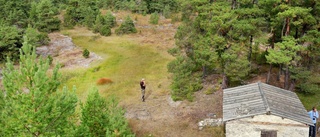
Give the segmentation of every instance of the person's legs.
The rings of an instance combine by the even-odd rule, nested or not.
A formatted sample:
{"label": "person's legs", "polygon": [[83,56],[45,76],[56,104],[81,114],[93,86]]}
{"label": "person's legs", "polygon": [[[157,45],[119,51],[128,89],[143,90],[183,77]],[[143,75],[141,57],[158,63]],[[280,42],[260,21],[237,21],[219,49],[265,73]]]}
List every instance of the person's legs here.
{"label": "person's legs", "polygon": [[309,129],[309,137],[316,137],[316,124],[313,125],[315,126],[310,126]]}
{"label": "person's legs", "polygon": [[313,137],[316,137],[316,124],[314,124],[313,131]]}
{"label": "person's legs", "polygon": [[141,91],[142,95],[142,96],[141,98],[144,103],[145,99],[145,89],[142,89]]}
{"label": "person's legs", "polygon": [[309,125],[309,137],[311,137],[312,133],[312,127],[313,126]]}

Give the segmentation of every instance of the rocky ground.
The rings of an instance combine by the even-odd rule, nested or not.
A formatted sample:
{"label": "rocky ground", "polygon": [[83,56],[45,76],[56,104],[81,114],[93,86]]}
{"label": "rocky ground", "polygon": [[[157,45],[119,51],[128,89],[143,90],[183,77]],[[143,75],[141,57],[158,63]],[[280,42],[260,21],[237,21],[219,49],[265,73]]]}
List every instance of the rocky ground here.
{"label": "rocky ground", "polygon": [[102,58],[95,54],[96,53],[90,52],[89,58],[84,58],[82,54],[83,50],[75,45],[70,37],[63,35],[59,33],[50,33],[49,36],[50,40],[51,40],[49,44],[44,46],[38,47],[36,53],[43,56],[47,56],[49,55],[53,57],[53,63],[55,64],[59,62],[61,64],[62,68],[63,69],[67,68],[84,67],[89,67],[90,63],[96,60],[100,60]]}

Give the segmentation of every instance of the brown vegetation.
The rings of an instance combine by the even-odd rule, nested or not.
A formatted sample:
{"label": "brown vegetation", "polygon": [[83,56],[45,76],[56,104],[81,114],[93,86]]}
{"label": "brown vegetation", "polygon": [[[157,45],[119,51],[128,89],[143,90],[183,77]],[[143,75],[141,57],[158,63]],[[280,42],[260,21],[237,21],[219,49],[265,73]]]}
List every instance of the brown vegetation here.
{"label": "brown vegetation", "polygon": [[113,82],[111,79],[105,78],[101,78],[97,80],[96,84],[98,85],[102,85],[114,83]]}

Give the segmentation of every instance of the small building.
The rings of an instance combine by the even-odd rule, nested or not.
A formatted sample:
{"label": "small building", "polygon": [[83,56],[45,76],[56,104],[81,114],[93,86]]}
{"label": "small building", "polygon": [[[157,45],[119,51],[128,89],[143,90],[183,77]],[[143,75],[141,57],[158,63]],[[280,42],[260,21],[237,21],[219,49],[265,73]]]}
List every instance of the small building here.
{"label": "small building", "polygon": [[299,99],[297,95],[293,92],[279,88],[274,86],[258,82],[260,83],[255,83],[237,87],[225,89],[223,91],[223,122],[225,122],[226,133],[226,137],[308,137],[309,133],[309,125],[313,125],[313,124],[306,110]]}

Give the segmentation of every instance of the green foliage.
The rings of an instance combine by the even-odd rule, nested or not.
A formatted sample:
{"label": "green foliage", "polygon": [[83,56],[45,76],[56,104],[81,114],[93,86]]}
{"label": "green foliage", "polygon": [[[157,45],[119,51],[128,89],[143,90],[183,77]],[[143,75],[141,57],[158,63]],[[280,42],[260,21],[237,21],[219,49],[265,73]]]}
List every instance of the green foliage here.
{"label": "green foliage", "polygon": [[267,52],[262,52],[262,53],[257,55],[256,60],[257,64],[262,65],[260,64],[265,64],[267,62],[266,55],[267,57]]}
{"label": "green foliage", "polygon": [[109,26],[107,27],[112,28],[116,26],[117,24],[116,25],[116,20],[115,15],[114,17],[110,11],[106,13],[105,18],[105,22],[106,26]]}
{"label": "green foliage", "polygon": [[118,107],[118,103],[116,99],[113,97],[108,98],[107,100],[99,95],[98,89],[93,89],[89,94],[87,100],[84,105],[83,103],[81,106],[82,112],[81,119],[81,123],[78,129],[77,130],[77,135],[75,136],[100,136],[113,137],[122,136],[131,137],[135,136],[131,132],[128,126],[128,124],[124,116],[124,111],[120,108]]}
{"label": "green foliage", "polygon": [[27,42],[28,41],[30,45],[39,46],[40,46],[39,40],[40,41],[39,37],[40,33],[36,30],[38,29],[35,29],[30,26],[25,30],[25,34],[26,38],[28,38]]}
{"label": "green foliage", "polygon": [[131,16],[127,16],[125,20],[121,25],[120,27],[115,30],[115,32],[117,35],[128,34],[132,33],[136,33],[137,31],[133,22],[131,18],[129,17]]}
{"label": "green foliage", "polygon": [[48,34],[44,32],[40,32],[36,29],[31,27],[30,25],[25,31],[25,35],[28,39],[27,42],[31,44],[29,45],[33,45],[38,47],[39,46],[45,45],[49,43],[50,40],[49,39]]}
{"label": "green foliage", "polygon": [[111,12],[108,12],[104,18],[101,14],[99,14],[97,15],[93,31],[95,32],[99,32],[101,35],[106,36],[110,36],[111,34],[111,28],[115,26],[116,25],[116,21],[114,16],[113,16]]}
{"label": "green foliage", "polygon": [[250,70],[250,62],[247,60],[246,56],[240,54],[242,51],[243,50],[239,47],[241,46],[234,45],[223,54],[222,56],[224,67],[224,73],[227,75],[231,82],[238,82],[240,81],[248,75]]}
{"label": "green foliage", "polygon": [[[299,40],[304,43],[309,43],[306,49],[308,51],[308,55],[312,58],[315,58],[320,56],[320,32],[317,30],[312,30],[308,31],[306,35],[305,35]],[[315,60],[312,62],[309,63],[315,64],[316,62],[316,60]]]}
{"label": "green foliage", "polygon": [[64,26],[71,28],[78,24],[79,25],[84,25],[88,27],[89,28],[93,28],[96,20],[97,15],[101,14],[100,13],[97,3],[97,1],[92,1],[73,0],[69,1],[66,8],[66,12],[64,18]]}
{"label": "green foliage", "polygon": [[98,14],[101,12],[97,13],[92,9],[90,7],[84,8],[83,6],[84,10],[82,13],[82,14],[84,17],[83,24],[89,28],[93,28],[96,18],[97,14]]}
{"label": "green foliage", "polygon": [[73,0],[69,2],[67,6],[66,12],[64,16],[64,26],[70,28],[74,27],[77,23],[84,19],[84,18],[81,14],[79,2],[74,0]]}
{"label": "green foliage", "polygon": [[171,23],[174,24],[174,23],[182,21],[181,20],[181,16],[180,18],[179,14],[172,14],[171,17]]}
{"label": "green foliage", "polygon": [[151,0],[138,0],[140,1],[133,0],[105,0],[107,1],[102,1],[100,2],[104,4],[104,7],[107,7],[111,9],[120,10],[127,10],[138,13],[143,14],[150,14],[156,12],[161,13],[166,6],[169,6],[166,8],[172,12],[177,12],[179,8],[178,0],[159,0],[155,1]]}
{"label": "green foliage", "polygon": [[95,33],[100,32],[100,30],[105,23],[106,25],[106,21],[104,17],[100,14],[98,14],[96,18],[93,30]]}
{"label": "green foliage", "polygon": [[193,59],[196,63],[198,66],[205,67],[213,68],[217,66],[216,63],[217,65],[218,59],[218,55],[216,51],[215,53],[215,42],[211,40],[216,40],[212,38],[214,37],[209,38],[211,37],[205,36],[206,37],[199,36],[198,40],[194,44],[194,50]]}
{"label": "green foliage", "polygon": [[109,26],[106,25],[102,27],[100,31],[100,34],[104,36],[110,36],[111,34],[111,30]]}
{"label": "green foliage", "polygon": [[291,78],[296,81],[298,91],[302,92],[300,93],[315,95],[313,94],[320,93],[320,81],[319,74],[314,76],[313,77],[311,70],[310,72],[307,68],[299,67],[293,67],[295,68],[290,68],[291,74]]}
{"label": "green foliage", "polygon": [[[35,6],[32,7],[36,9],[34,9],[35,15],[31,16],[34,23],[34,25],[39,31],[44,32],[52,32],[58,30],[60,30],[60,20],[55,16],[58,15],[58,11],[53,5],[51,1],[52,0],[42,0]],[[34,2],[33,4],[35,5]]]}
{"label": "green foliage", "polygon": [[3,22],[8,25],[12,25],[15,26],[19,28],[26,28],[29,22],[28,23],[28,18],[29,10],[31,6],[31,1],[26,1],[18,0],[12,1],[4,0],[0,0],[0,22],[4,21]]}
{"label": "green foliage", "polygon": [[270,49],[268,50],[268,54],[266,57],[268,63],[272,63],[283,64],[289,65],[293,59],[297,60],[301,59],[298,57],[296,53],[302,49],[302,47],[296,44],[296,40],[292,37],[284,37],[282,42],[277,42],[274,49]]}
{"label": "green foliage", "polygon": [[159,15],[156,11],[155,13],[152,13],[149,20],[149,23],[154,24],[158,24],[159,19]]}
{"label": "green foliage", "polygon": [[18,53],[20,46],[21,48],[22,42],[21,37],[22,37],[20,32],[17,27],[2,25],[0,23],[0,60],[4,61],[6,57],[10,57],[10,58],[14,59],[18,58],[19,52]]}
{"label": "green foliage", "polygon": [[[60,75],[58,72],[60,66],[56,66],[50,76],[47,75],[49,67],[49,60],[40,59],[36,59],[35,47],[29,45],[26,37],[21,51],[19,68],[15,68],[13,62],[8,59],[4,70],[3,71],[3,84],[6,96],[2,99],[6,102],[4,108],[0,114],[2,119],[5,119],[5,123],[1,123],[2,125],[1,131],[2,136],[55,136],[59,135],[64,136],[72,136],[75,125],[74,124],[76,120],[74,116],[77,103],[77,98],[74,92],[70,92],[65,88],[61,91],[57,90],[60,84]],[[4,92],[0,93],[4,95]]]}
{"label": "green foliage", "polygon": [[173,81],[171,85],[172,92],[171,93],[172,99],[176,101],[177,100],[182,100],[187,99],[190,101],[194,100],[193,99],[193,92],[200,90],[202,88],[200,75],[196,73],[192,73],[196,67],[192,61],[192,60],[185,58],[181,57],[177,57],[177,59],[172,61],[168,65],[168,71],[172,73],[173,73]]}
{"label": "green foliage", "polygon": [[171,17],[171,13],[170,6],[166,5],[163,10],[163,16],[166,18],[170,18]]}
{"label": "green foliage", "polygon": [[83,53],[83,57],[88,58],[90,54],[89,50],[88,49],[84,49]]}
{"label": "green foliage", "polygon": [[51,64],[52,66],[53,59],[51,55],[49,55],[47,56],[49,61],[48,60],[50,66]]}
{"label": "green foliage", "polygon": [[138,13],[144,15],[145,15],[149,12],[148,8],[148,4],[147,1],[140,1],[142,2],[138,4],[136,10],[137,11],[133,11]]}

